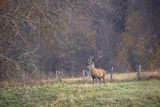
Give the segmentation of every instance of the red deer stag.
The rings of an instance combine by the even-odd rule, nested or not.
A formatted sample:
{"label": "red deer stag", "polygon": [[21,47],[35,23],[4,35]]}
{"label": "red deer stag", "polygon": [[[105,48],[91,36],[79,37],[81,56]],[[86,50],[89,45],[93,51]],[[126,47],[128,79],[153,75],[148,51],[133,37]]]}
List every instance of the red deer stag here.
{"label": "red deer stag", "polygon": [[[101,79],[102,77],[104,84],[105,82],[105,78],[106,74],[107,74],[105,70],[101,69],[99,69],[95,68],[94,63],[93,61],[92,61],[94,57],[93,56],[89,56],[91,57],[88,59],[89,66],[88,67],[91,73],[92,81],[93,79],[93,83],[94,85],[94,80],[100,79],[99,80],[101,84]],[[97,61],[102,57],[104,56],[100,56],[99,55],[98,60],[94,61],[96,62]]]}

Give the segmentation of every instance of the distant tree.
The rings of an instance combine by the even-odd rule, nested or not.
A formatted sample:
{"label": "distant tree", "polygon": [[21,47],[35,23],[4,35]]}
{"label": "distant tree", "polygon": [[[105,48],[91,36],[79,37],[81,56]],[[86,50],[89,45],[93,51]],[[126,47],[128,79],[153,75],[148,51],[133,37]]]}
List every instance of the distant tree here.
{"label": "distant tree", "polygon": [[[159,51],[154,51],[158,49],[157,47],[158,45],[157,44],[159,40],[158,33],[155,31],[156,27],[154,27],[159,25],[159,19],[157,18],[158,12],[158,4],[156,8],[155,6],[156,2],[157,4],[159,3],[158,1],[152,2],[148,1],[150,0],[142,1],[135,0],[131,0],[129,1],[128,2],[127,15],[125,25],[125,31],[121,37],[120,42],[119,49],[118,47],[117,55],[121,64],[123,65],[130,66],[128,67],[132,69],[130,70],[137,70],[137,65],[141,63],[144,69],[149,69],[153,67],[154,66],[158,66],[159,56],[157,53]],[[157,20],[156,24],[152,22],[155,20]],[[149,13],[153,13],[151,12],[153,11],[154,15]]]}

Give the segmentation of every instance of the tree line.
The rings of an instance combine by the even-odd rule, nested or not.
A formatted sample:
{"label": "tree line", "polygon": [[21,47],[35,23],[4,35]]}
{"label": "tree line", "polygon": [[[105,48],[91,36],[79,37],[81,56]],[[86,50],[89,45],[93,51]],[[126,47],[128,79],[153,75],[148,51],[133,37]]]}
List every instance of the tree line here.
{"label": "tree line", "polygon": [[29,74],[34,72],[49,73],[54,73],[58,70],[62,70],[70,74],[74,73],[78,75],[82,73],[82,70],[87,68],[88,62],[89,55],[97,56],[99,53],[103,53],[103,58],[96,63],[96,66],[108,70],[114,65],[114,72],[129,71],[136,71],[138,65],[142,65],[142,70],[155,70],[159,69],[160,57],[160,34],[159,30],[160,26],[160,1],[158,0],[150,1],[152,0],[101,0],[103,1],[95,0],[38,0],[25,0],[21,1],[13,0],[1,0],[0,3],[0,71],[0,80],[22,78],[24,74]]}

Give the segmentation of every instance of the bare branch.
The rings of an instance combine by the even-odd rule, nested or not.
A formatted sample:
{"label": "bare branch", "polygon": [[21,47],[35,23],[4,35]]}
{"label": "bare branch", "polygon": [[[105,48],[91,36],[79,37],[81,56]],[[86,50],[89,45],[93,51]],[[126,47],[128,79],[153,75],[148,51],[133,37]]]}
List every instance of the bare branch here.
{"label": "bare branch", "polygon": [[24,53],[19,56],[20,59],[21,57],[24,56],[31,54],[36,55],[34,53],[40,48],[40,44],[38,45],[37,45],[35,49],[31,51],[27,52]]}
{"label": "bare branch", "polygon": [[6,60],[10,61],[12,63],[16,66],[17,70],[20,70],[20,67],[17,62],[8,57],[3,54],[0,54],[0,59],[2,62]]}

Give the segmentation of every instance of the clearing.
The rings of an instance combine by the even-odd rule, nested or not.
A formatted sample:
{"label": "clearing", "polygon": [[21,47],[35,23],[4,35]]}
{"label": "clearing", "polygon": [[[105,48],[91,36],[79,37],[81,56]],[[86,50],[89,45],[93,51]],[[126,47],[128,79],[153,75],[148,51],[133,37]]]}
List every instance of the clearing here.
{"label": "clearing", "polygon": [[133,81],[127,82],[109,83],[101,84],[97,83],[93,85],[94,84],[85,83],[77,83],[72,84],[62,83],[47,83],[44,85],[35,85],[16,87],[0,88],[0,107],[77,107],[75,106],[82,107],[118,107],[116,106],[127,107],[136,106],[136,107],[140,106],[149,107],[160,107],[160,80],[155,80],[150,80]]}

